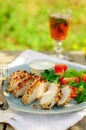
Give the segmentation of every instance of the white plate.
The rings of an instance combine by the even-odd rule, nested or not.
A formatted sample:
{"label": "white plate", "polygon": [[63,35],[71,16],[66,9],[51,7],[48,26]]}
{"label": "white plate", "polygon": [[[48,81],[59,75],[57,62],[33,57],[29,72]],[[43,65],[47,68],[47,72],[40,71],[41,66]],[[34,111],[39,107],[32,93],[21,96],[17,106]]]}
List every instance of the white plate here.
{"label": "white plate", "polygon": [[[14,108],[13,109],[21,111],[30,113],[43,114],[56,114],[65,113],[78,111],[82,109],[85,109],[86,107],[86,102],[85,102],[78,104],[73,100],[70,102],[72,103],[70,103],[64,107],[59,107],[55,106],[50,110],[44,110],[40,108],[37,101],[36,101],[30,105],[25,106],[23,103],[22,105],[21,98],[16,98],[12,95],[6,92],[6,87],[8,86],[4,86],[4,92],[5,94],[10,107],[10,108]],[[22,69],[20,70],[25,70],[29,72],[29,66],[25,64],[26,65],[22,65],[20,66],[14,67],[10,69],[8,70],[10,71],[8,71],[10,75],[11,73],[16,71],[17,70]],[[73,66],[69,65],[67,66],[80,70],[83,68],[81,67],[79,67],[72,65]],[[34,108],[33,105],[36,105],[37,108]]]}

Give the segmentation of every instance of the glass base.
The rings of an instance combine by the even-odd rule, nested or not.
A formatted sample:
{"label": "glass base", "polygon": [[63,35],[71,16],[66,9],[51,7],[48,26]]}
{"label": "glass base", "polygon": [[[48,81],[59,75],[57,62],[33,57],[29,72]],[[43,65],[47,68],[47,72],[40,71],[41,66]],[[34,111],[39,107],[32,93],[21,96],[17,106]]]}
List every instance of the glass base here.
{"label": "glass base", "polygon": [[66,55],[58,54],[60,55],[56,55],[56,57],[64,60],[69,60],[69,57]]}
{"label": "glass base", "polygon": [[69,60],[69,57],[65,54],[61,51],[63,51],[63,48],[59,49],[61,50],[59,51],[58,47],[55,47],[54,49],[54,53],[55,57],[66,60]]}

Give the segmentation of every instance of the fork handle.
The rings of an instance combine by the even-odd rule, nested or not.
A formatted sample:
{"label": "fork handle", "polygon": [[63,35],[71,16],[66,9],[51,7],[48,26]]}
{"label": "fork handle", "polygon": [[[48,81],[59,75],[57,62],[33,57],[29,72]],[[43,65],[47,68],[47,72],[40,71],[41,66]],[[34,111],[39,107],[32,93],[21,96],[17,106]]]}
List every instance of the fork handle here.
{"label": "fork handle", "polygon": [[5,110],[9,108],[9,105],[3,92],[3,82],[4,81],[0,82],[0,108],[1,110]]}
{"label": "fork handle", "polygon": [[4,102],[2,92],[0,89],[0,107],[2,107]]}

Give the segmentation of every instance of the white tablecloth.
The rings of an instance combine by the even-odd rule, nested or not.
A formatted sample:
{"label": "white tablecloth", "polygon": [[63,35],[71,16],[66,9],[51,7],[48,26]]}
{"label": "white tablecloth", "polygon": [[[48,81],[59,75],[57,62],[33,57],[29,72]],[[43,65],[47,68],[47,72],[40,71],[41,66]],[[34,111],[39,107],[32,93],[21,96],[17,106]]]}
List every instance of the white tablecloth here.
{"label": "white tablecloth", "polygon": [[[9,123],[17,130],[25,130],[23,129],[28,130],[65,130],[72,126],[82,119],[86,114],[86,108],[85,110],[81,110],[76,112],[61,114],[50,114],[52,115],[44,114],[38,114],[26,113],[18,111],[12,110],[10,107],[8,110],[4,111],[0,110],[0,122],[5,122]],[[63,60],[41,53],[30,50],[27,50],[25,51],[13,62],[9,65],[7,66],[11,67],[23,64],[27,64],[31,61],[37,59],[49,59],[59,63],[66,63],[70,65],[74,65],[76,67],[80,67],[84,69],[86,69],[86,66],[81,65],[76,63],[73,63]]]}

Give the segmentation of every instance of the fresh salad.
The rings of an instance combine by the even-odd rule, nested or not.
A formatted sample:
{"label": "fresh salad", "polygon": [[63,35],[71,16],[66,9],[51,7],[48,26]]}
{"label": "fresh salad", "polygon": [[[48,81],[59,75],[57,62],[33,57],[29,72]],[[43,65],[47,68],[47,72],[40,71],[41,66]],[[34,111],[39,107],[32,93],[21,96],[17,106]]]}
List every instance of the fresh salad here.
{"label": "fresh salad", "polygon": [[77,103],[86,102],[86,70],[77,70],[73,68],[69,68],[66,64],[56,64],[54,68],[55,69],[49,70],[47,70],[47,69],[43,72],[41,74],[45,79],[52,83],[52,82],[60,84],[61,89],[62,88],[66,86],[67,85],[69,85],[71,89],[71,99],[73,99],[77,101]]}

